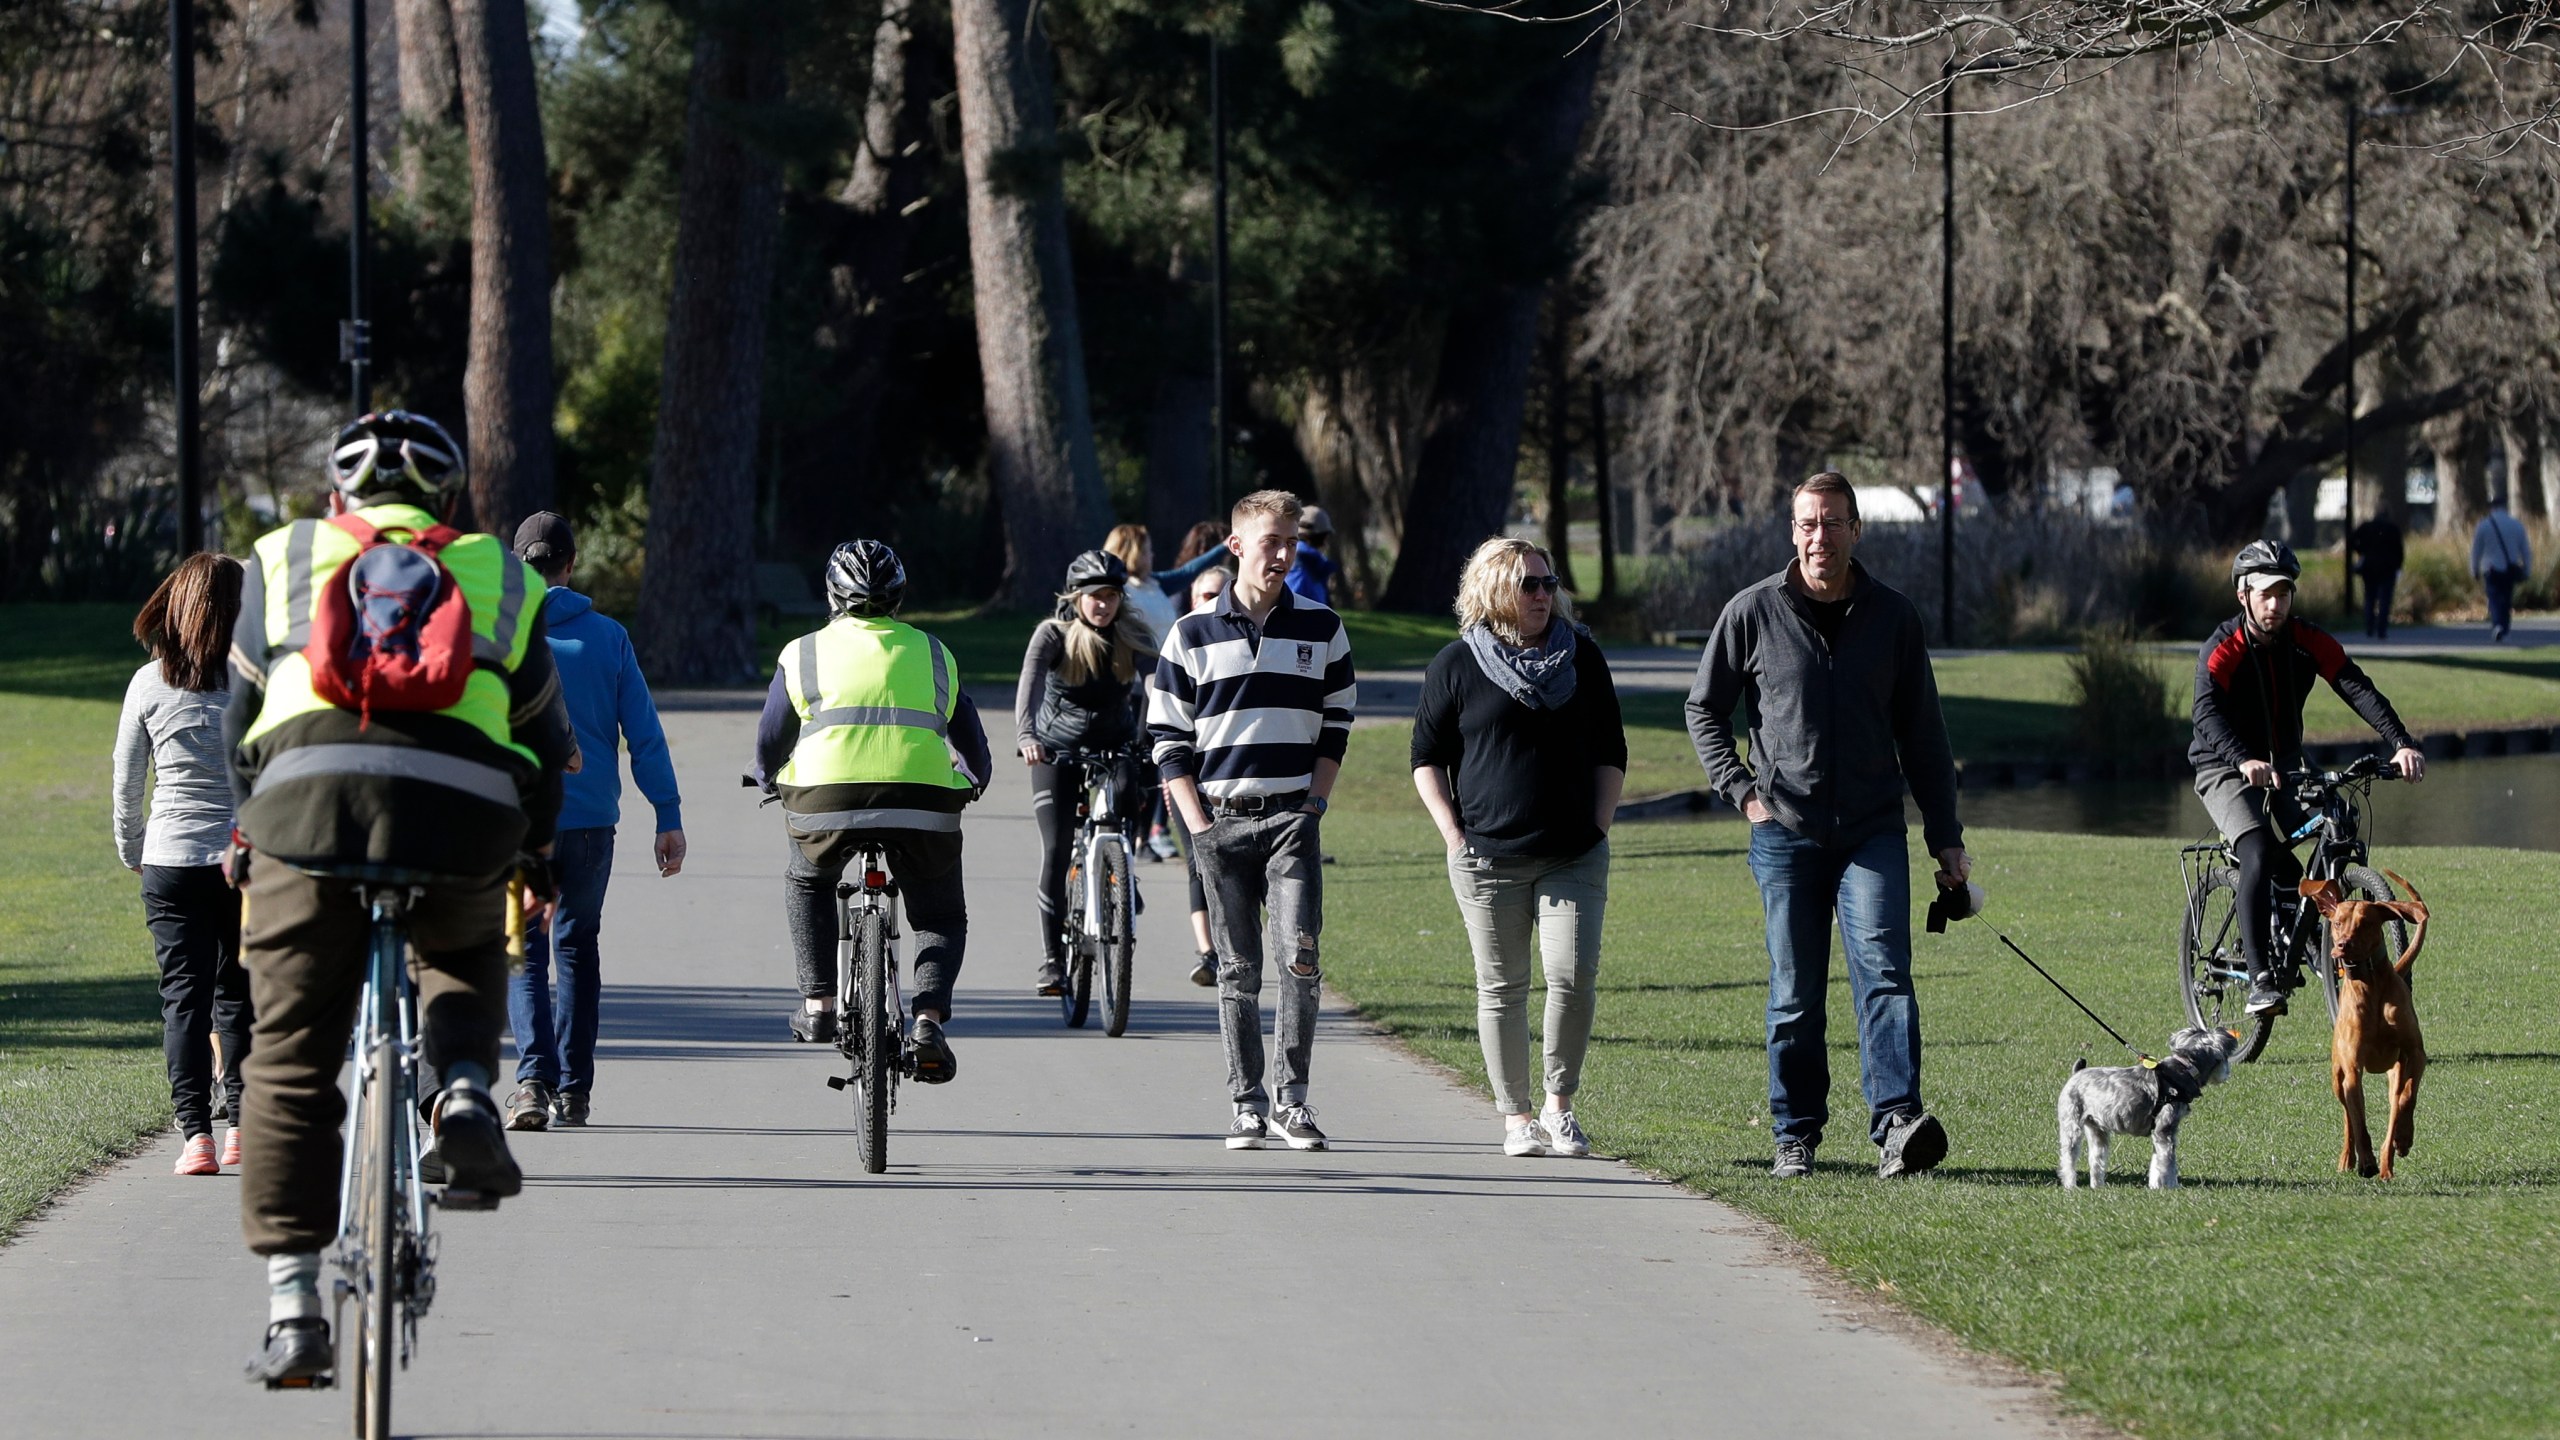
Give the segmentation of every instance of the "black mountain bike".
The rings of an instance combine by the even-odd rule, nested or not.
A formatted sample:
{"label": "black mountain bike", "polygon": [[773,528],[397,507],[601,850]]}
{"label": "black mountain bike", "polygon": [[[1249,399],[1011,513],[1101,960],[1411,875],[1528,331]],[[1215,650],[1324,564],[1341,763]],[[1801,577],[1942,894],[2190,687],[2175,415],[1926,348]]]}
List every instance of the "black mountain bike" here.
{"label": "black mountain bike", "polygon": [[838,970],[839,1048],[852,1064],[850,1076],[827,1078],[831,1088],[851,1091],[856,1102],[858,1149],[865,1172],[879,1175],[886,1169],[889,1115],[894,1111],[898,1079],[914,1075],[914,1058],[907,1047],[897,951],[896,889],[883,848],[866,845],[837,888],[839,931]]}
{"label": "black mountain bike", "polygon": [[[2268,1044],[2277,1016],[2246,1013],[2250,983],[2237,915],[2238,871],[2229,846],[2218,838],[2181,850],[2187,897],[2179,954],[2181,993],[2190,1024],[2233,1031],[2243,1038],[2234,1060],[2254,1062]],[[2287,845],[2314,842],[2303,866],[2306,880],[2334,880],[2345,899],[2384,901],[2398,898],[2386,878],[2371,866],[2359,822],[2373,782],[2388,775],[2387,761],[2369,754],[2339,771],[2299,771],[2285,778],[2308,819],[2285,837]],[[2289,993],[2302,987],[2306,962],[2317,977],[2332,1021],[2338,1005],[2338,984],[2327,920],[2299,894],[2280,892],[2275,898],[2270,950],[2278,984]],[[2403,953],[2407,945],[2406,923],[2395,916],[2387,921],[2391,954]]]}
{"label": "black mountain bike", "polygon": [[1135,891],[1131,865],[1132,843],[1119,808],[1116,777],[1118,764],[1130,758],[1130,752],[1057,751],[1054,764],[1083,766],[1085,783],[1077,814],[1079,827],[1065,884],[1064,907],[1059,919],[1067,975],[1060,997],[1065,1024],[1081,1029],[1089,1018],[1097,971],[1103,986],[1105,1034],[1115,1037],[1125,1034],[1129,1017],[1134,945]]}

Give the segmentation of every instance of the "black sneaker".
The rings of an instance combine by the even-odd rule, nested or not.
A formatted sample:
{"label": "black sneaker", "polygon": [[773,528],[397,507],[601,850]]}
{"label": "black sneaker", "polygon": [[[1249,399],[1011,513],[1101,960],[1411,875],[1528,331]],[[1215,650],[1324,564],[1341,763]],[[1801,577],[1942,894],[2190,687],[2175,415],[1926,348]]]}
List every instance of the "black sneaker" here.
{"label": "black sneaker", "polygon": [[1878,1168],[1880,1179],[1924,1173],[1943,1161],[1948,1147],[1947,1137],[1942,1125],[1934,1116],[1921,1113],[1897,1117],[1889,1123]]}
{"label": "black sneaker", "polygon": [[270,1388],[324,1388],[330,1384],[334,1369],[334,1349],[327,1320],[317,1316],[273,1322],[267,1328],[263,1345],[246,1367],[246,1379]]}
{"label": "black sneaker", "polygon": [[2246,1013],[2252,1016],[2282,1016],[2288,1012],[2288,999],[2283,989],[2271,980],[2253,984],[2246,1006]]}
{"label": "black sneaker", "polygon": [[1198,958],[1195,966],[1190,973],[1191,982],[1200,987],[1214,987],[1217,983],[1217,962],[1213,952],[1203,952]]}
{"label": "black sneaker", "polygon": [[792,1011],[790,1019],[790,1033],[797,1043],[834,1043],[838,1035],[838,1019],[833,1009],[812,1011],[804,1005]]}
{"label": "black sneaker", "polygon": [[944,1035],[942,1026],[930,1018],[919,1016],[912,1022],[909,1043],[914,1059],[914,1076],[921,1084],[946,1084],[956,1076],[956,1058]]}
{"label": "black sneaker", "polygon": [[554,1097],[550,1089],[537,1080],[520,1086],[509,1098],[506,1109],[506,1127],[512,1131],[545,1131],[551,1122]]}
{"label": "black sneaker", "polygon": [[437,1110],[435,1147],[449,1188],[499,1200],[520,1194],[523,1174],[509,1152],[504,1138],[505,1128],[492,1100],[476,1087],[454,1086],[446,1090]]}
{"label": "black sneaker", "polygon": [[1321,1151],[1328,1147],[1327,1136],[1315,1125],[1313,1108],[1303,1104],[1284,1106],[1272,1124],[1272,1130],[1294,1150]]}
{"label": "black sneaker", "polygon": [[1247,1109],[1240,1109],[1235,1112],[1230,1128],[1225,1136],[1225,1145],[1229,1150],[1262,1149],[1268,1132],[1266,1119],[1261,1113]]}
{"label": "black sneaker", "polygon": [[553,1123],[562,1127],[579,1128],[589,1125],[590,1097],[583,1092],[563,1092],[555,1096],[552,1107]]}
{"label": "black sneaker", "polygon": [[1045,997],[1055,997],[1064,994],[1066,980],[1065,968],[1062,962],[1055,960],[1044,961],[1038,970],[1035,982],[1035,994]]}
{"label": "black sneaker", "polygon": [[1776,1141],[1774,1162],[1770,1174],[1778,1179],[1799,1179],[1808,1177],[1812,1171],[1815,1149],[1814,1145],[1805,1141],[1781,1137]]}

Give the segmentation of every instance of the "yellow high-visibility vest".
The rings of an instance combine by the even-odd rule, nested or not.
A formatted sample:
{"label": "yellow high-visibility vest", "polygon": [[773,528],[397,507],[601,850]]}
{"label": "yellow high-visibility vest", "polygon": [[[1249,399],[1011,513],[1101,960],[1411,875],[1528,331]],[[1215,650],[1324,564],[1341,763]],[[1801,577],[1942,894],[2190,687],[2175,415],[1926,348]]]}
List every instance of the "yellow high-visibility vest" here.
{"label": "yellow high-visibility vest", "polygon": [[907,783],[966,791],[972,783],[955,765],[946,741],[959,699],[955,664],[944,645],[914,627],[889,618],[844,616],[787,646],[779,659],[786,689],[802,724],[792,756],[775,778],[779,784],[804,788],[833,784]]}

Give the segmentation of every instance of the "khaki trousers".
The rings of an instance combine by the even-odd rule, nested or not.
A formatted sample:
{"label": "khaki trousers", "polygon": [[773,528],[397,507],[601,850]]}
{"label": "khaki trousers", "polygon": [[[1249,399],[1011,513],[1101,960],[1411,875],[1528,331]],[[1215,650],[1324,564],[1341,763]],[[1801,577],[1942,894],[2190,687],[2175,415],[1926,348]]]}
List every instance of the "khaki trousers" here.
{"label": "khaki trousers", "polygon": [[[242,949],[256,1017],[243,1074],[242,1224],[249,1249],[262,1255],[319,1251],[336,1237],[346,1101],[338,1085],[365,978],[370,917],[351,882],[316,879],[263,856],[251,858]],[[429,889],[410,911],[411,976],[417,988],[425,1065],[421,1088],[433,1095],[445,1065],[475,1061],[494,1076],[505,1015],[506,964],[501,876],[477,884]]]}

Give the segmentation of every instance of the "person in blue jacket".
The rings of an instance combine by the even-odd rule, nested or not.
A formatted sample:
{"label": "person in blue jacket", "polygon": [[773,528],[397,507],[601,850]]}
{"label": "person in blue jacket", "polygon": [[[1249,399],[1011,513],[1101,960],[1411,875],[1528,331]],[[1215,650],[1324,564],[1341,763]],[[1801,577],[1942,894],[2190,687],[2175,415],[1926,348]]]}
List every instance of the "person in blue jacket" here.
{"label": "person in blue jacket", "polygon": [[1341,574],[1342,566],[1325,552],[1333,533],[1329,517],[1321,506],[1308,505],[1302,512],[1299,537],[1290,570],[1285,579],[1286,586],[1299,597],[1331,606],[1330,585]]}
{"label": "person in blue jacket", "polygon": [[[525,967],[510,980],[509,1012],[519,1051],[518,1088],[507,1103],[509,1129],[534,1130],[587,1124],[595,1076],[594,1051],[599,1015],[601,914],[611,870],[621,788],[618,752],[627,746],[634,780],[655,811],[654,859],[662,878],[679,873],[686,855],[678,789],[663,729],[626,630],[565,584],[576,557],[575,534],[566,518],[545,511],[526,518],[515,535],[514,550],[550,584],[543,611],[559,680],[583,764],[567,776],[552,861],[559,896],[546,915],[528,916]],[[550,978],[556,955],[557,993]]]}

